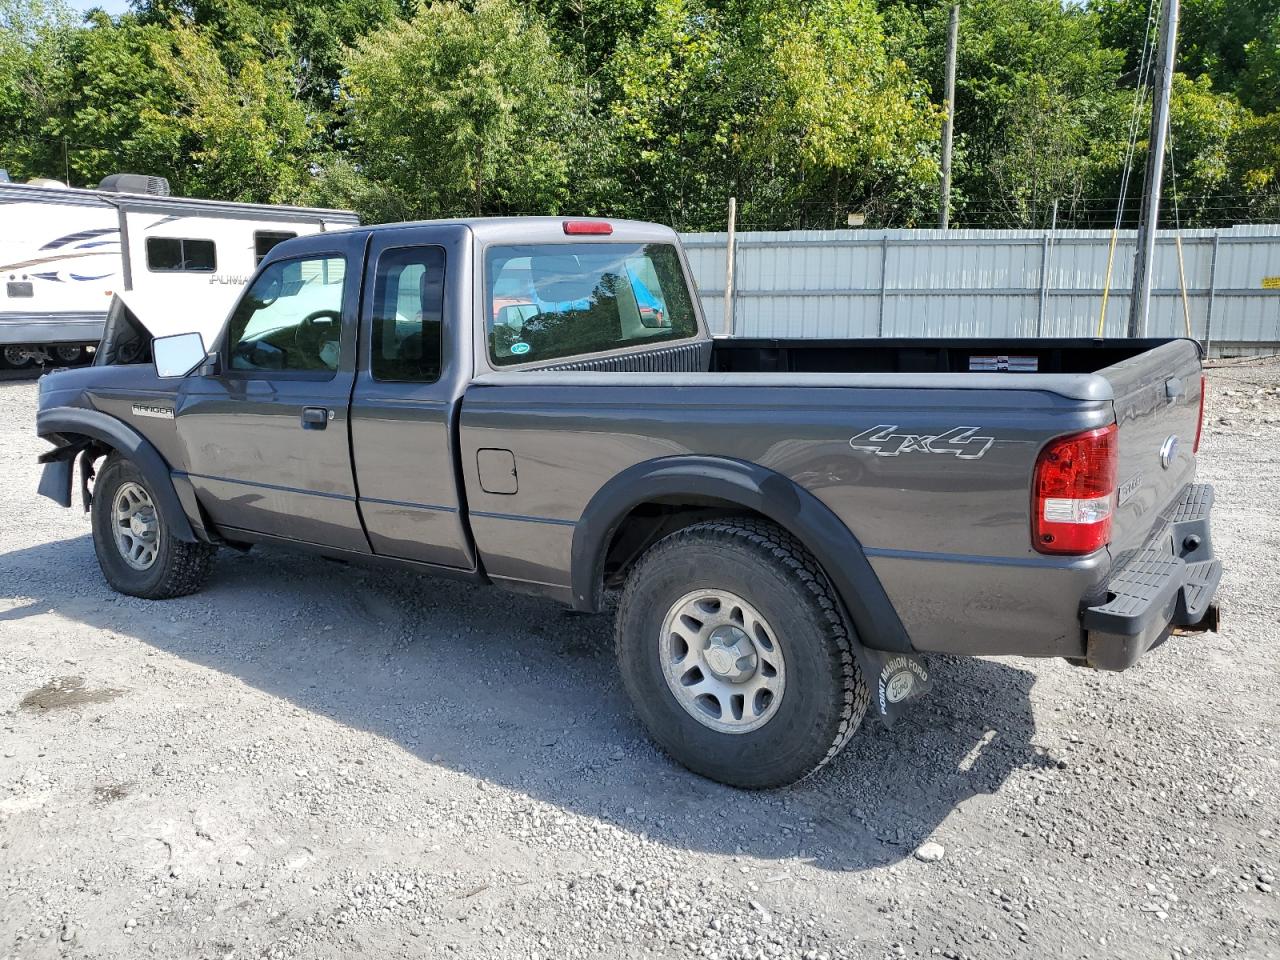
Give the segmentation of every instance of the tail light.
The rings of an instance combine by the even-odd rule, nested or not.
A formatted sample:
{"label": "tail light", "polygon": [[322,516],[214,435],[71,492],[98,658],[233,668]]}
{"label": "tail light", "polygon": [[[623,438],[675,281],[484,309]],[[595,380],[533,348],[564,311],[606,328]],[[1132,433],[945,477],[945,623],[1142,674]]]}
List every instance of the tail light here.
{"label": "tail light", "polygon": [[1201,377],[1201,389],[1199,401],[1199,411],[1194,443],[1193,446],[1193,454],[1198,453],[1201,440],[1204,418],[1205,404],[1207,388],[1207,379],[1203,374]]}
{"label": "tail light", "polygon": [[1117,464],[1117,425],[1112,425],[1054,439],[1044,448],[1037,459],[1033,481],[1033,546],[1041,553],[1082,555],[1092,552],[1109,543],[1116,492]]}

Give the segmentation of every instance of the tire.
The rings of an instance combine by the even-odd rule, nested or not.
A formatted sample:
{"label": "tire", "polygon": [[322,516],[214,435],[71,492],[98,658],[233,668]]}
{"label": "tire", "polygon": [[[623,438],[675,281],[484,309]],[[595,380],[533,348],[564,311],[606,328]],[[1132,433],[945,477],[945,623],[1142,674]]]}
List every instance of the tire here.
{"label": "tire", "polygon": [[[731,518],[691,525],[659,541],[640,558],[628,577],[616,618],[616,650],[621,676],[635,709],[656,741],[680,764],[706,777],[738,788],[759,789],[788,785],[809,776],[837,755],[859,726],[869,704],[869,690],[853,654],[851,632],[835,594],[816,562],[796,539],[770,522],[747,518]],[[751,707],[735,699],[734,689],[753,690]],[[704,656],[715,645],[729,643],[730,655]],[[691,692],[709,688],[708,679],[718,692],[691,699]]]}
{"label": "tire", "polygon": [[83,347],[78,345],[67,345],[66,344],[56,346],[50,351],[54,360],[58,363],[67,364],[75,364],[81,362],[84,357],[85,351]]}
{"label": "tire", "polygon": [[[188,595],[199,590],[207,580],[216,548],[208,544],[187,542],[176,539],[158,506],[147,481],[131,461],[112,453],[106,460],[95,479],[91,509],[91,520],[95,550],[101,570],[111,587],[121,593],[148,599],[167,599]],[[136,549],[132,563],[113,527],[119,514],[112,516],[118,501],[125,507],[133,505],[139,515],[139,525],[127,535]]]}
{"label": "tire", "polygon": [[31,366],[34,362],[32,358],[23,353],[19,355],[21,349],[19,345],[11,345],[0,348],[0,363],[11,369],[20,370]]}

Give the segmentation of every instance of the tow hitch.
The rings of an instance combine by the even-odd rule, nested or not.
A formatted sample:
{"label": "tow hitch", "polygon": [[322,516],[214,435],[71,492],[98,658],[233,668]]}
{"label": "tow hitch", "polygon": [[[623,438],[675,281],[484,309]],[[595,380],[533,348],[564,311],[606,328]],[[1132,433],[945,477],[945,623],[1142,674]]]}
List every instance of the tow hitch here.
{"label": "tow hitch", "polygon": [[1200,620],[1192,624],[1173,627],[1172,633],[1179,636],[1210,632],[1219,633],[1220,609],[1218,603],[1211,603]]}

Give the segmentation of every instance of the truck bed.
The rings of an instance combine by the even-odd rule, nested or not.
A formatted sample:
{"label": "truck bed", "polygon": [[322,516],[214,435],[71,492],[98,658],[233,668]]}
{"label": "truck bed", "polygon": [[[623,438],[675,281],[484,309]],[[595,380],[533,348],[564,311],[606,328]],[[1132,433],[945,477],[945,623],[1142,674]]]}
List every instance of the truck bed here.
{"label": "truck bed", "polygon": [[928,339],[869,339],[714,339],[710,370],[717,372],[782,372],[805,373],[863,372],[928,373],[989,372],[1094,373],[1155,348],[1168,341],[1157,339]]}

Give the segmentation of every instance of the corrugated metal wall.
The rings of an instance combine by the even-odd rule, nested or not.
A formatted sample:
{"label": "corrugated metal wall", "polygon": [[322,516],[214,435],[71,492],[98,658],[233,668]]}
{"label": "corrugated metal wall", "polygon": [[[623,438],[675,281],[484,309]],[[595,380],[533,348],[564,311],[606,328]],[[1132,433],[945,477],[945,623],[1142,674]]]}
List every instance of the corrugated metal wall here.
{"label": "corrugated metal wall", "polygon": [[[1111,235],[1108,231],[851,230],[741,233],[737,234],[733,334],[746,337],[993,336],[1095,336],[1099,323]],[[1219,230],[1162,231],[1157,245],[1149,336],[1181,336],[1188,330],[1179,277],[1176,237],[1180,235],[1191,335],[1210,344],[1214,353],[1280,352],[1280,288],[1263,288],[1264,278],[1280,278],[1280,225],[1251,225]],[[725,233],[682,235],[712,331],[724,333]],[[1123,232],[1115,250],[1105,328],[1107,336],[1123,336],[1127,326],[1135,234]]]}

